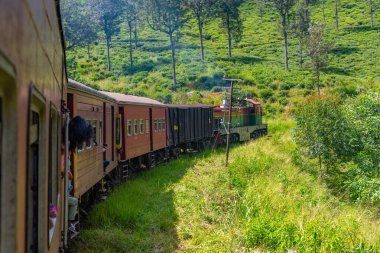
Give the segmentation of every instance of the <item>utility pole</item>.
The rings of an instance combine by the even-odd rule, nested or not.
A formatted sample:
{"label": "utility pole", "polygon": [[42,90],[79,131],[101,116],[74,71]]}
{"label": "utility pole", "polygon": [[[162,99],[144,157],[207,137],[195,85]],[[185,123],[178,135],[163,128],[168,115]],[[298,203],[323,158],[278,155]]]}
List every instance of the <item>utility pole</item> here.
{"label": "utility pole", "polygon": [[228,165],[229,151],[230,135],[232,115],[232,104],[233,96],[234,82],[242,81],[239,79],[232,79],[224,78],[225,81],[230,81],[230,90],[229,109],[229,117],[227,129],[227,140],[226,151],[226,155],[225,166],[227,167]]}

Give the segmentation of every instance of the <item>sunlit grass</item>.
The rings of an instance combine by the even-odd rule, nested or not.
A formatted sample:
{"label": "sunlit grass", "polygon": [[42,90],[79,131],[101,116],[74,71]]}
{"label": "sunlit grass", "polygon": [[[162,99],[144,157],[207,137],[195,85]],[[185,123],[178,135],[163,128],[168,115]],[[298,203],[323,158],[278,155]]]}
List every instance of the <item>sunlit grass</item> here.
{"label": "sunlit grass", "polygon": [[275,121],[271,121],[269,137],[232,148],[229,168],[224,168],[224,150],[210,151],[191,158],[183,158],[144,173],[121,187],[104,202],[95,207],[88,218],[87,223],[74,247],[76,252],[252,252],[285,252],[289,250],[300,252],[378,252],[380,248],[380,221],[375,210],[350,203],[333,195],[318,173],[309,173],[316,169],[312,167],[300,168],[293,163],[295,146],[291,139],[290,129],[295,125],[289,120],[282,123]]}

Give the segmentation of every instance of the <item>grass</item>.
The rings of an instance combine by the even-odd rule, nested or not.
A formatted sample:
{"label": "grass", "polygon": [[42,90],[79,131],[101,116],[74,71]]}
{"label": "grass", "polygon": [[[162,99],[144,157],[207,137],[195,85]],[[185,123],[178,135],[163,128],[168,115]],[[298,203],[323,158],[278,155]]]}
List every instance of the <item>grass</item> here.
{"label": "grass", "polygon": [[74,251],[79,252],[260,252],[281,252],[292,250],[299,252],[378,252],[380,248],[380,222],[377,209],[354,204],[333,194],[313,164],[298,166],[295,144],[291,140],[291,128],[295,125],[290,120],[270,122],[270,137],[237,146],[232,149],[228,168],[224,167],[224,150],[209,151],[192,158],[183,158],[143,173],[120,187],[105,201],[98,205],[91,211],[86,224],[79,237],[74,243]]}

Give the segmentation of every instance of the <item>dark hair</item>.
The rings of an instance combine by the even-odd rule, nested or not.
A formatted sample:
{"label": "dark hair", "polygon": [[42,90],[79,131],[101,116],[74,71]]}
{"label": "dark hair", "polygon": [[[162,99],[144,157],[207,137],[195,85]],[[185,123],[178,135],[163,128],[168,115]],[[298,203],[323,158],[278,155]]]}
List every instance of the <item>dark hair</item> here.
{"label": "dark hair", "polygon": [[69,125],[69,139],[70,143],[69,148],[73,152],[78,146],[79,145],[85,142],[89,141],[92,136],[91,132],[89,132],[89,128],[91,127],[86,121],[85,119],[79,116],[77,116],[70,120]]}

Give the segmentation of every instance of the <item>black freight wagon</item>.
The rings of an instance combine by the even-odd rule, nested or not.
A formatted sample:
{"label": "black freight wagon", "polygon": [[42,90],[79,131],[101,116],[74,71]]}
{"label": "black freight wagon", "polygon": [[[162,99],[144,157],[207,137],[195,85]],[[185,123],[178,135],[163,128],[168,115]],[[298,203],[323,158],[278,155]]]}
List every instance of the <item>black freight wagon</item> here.
{"label": "black freight wagon", "polygon": [[182,149],[204,147],[205,143],[209,141],[213,136],[213,106],[199,104],[195,105],[168,105],[167,114],[168,128],[167,126],[168,146],[172,148],[176,147]]}

